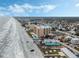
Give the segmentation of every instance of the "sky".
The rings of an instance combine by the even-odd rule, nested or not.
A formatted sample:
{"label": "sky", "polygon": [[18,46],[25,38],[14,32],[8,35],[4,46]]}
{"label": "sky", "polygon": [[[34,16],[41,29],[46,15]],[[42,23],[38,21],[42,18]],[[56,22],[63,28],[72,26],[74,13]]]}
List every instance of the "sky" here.
{"label": "sky", "polygon": [[49,16],[47,17],[52,16],[79,16],[79,0],[0,0],[0,16]]}

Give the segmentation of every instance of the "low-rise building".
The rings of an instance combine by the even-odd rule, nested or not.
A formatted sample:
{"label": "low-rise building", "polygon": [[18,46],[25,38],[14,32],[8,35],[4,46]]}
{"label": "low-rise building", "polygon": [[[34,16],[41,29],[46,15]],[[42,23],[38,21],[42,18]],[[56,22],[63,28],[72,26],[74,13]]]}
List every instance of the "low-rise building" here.
{"label": "low-rise building", "polygon": [[79,44],[79,39],[77,38],[72,38],[71,41],[72,44]]}

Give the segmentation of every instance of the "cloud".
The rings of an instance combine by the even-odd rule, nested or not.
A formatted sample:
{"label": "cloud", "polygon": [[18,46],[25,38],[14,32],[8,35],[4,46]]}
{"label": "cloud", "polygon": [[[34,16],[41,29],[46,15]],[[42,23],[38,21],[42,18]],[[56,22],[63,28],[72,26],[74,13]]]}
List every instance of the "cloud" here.
{"label": "cloud", "polygon": [[19,4],[16,4],[9,6],[9,10],[16,13],[31,12],[33,11],[33,12],[37,11],[42,12],[49,12],[55,9],[57,7],[54,5],[49,5],[51,4],[45,5],[33,6],[29,4],[17,5]]}
{"label": "cloud", "polygon": [[78,3],[74,6],[79,7],[79,3]]}
{"label": "cloud", "polygon": [[4,16],[4,14],[2,13],[0,13],[0,16]]}
{"label": "cloud", "polygon": [[[34,13],[38,12],[41,13],[39,12],[43,13],[47,13],[52,11],[58,6],[50,4],[40,5],[36,6],[32,5],[26,3],[26,4],[19,5],[19,4],[10,5],[7,7],[6,8],[2,7],[1,6],[0,11],[6,12],[7,13],[7,12],[12,14],[16,15],[23,14],[21,15],[25,14],[28,14],[33,12]],[[6,14],[6,15],[7,15],[8,14]]]}
{"label": "cloud", "polygon": [[0,9],[0,16],[9,16],[11,14],[7,11],[1,11]]}
{"label": "cloud", "polygon": [[56,7],[55,5],[43,5],[39,7],[39,10],[41,10],[42,13],[42,11],[46,13],[49,12],[53,11]]}
{"label": "cloud", "polygon": [[23,8],[21,6],[14,4],[16,5],[11,6],[10,5],[8,10],[15,13],[21,13],[25,12]]}

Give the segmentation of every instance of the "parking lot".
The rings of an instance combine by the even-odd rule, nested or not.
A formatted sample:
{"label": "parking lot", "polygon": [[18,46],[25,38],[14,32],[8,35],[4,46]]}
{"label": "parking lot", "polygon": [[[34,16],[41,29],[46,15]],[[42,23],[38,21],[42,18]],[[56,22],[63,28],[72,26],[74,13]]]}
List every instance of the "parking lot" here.
{"label": "parking lot", "polygon": [[68,57],[64,54],[66,53],[64,53],[59,49],[54,49],[46,48],[42,48],[41,50],[44,54],[44,56],[50,58],[50,57],[55,58],[66,58]]}

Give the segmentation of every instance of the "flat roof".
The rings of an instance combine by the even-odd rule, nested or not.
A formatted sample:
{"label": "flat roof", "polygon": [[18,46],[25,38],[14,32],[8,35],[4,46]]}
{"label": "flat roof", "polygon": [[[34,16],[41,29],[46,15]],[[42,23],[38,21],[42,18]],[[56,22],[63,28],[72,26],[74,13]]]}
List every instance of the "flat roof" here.
{"label": "flat roof", "polygon": [[54,46],[58,46],[63,45],[57,40],[47,39],[45,40],[44,41],[45,45]]}
{"label": "flat roof", "polygon": [[52,27],[46,24],[44,25],[40,24],[42,25],[36,25],[37,28],[52,28]]}
{"label": "flat roof", "polygon": [[51,28],[51,26],[47,25],[40,25],[41,28]]}
{"label": "flat roof", "polygon": [[79,40],[78,38],[72,38],[72,40]]}

